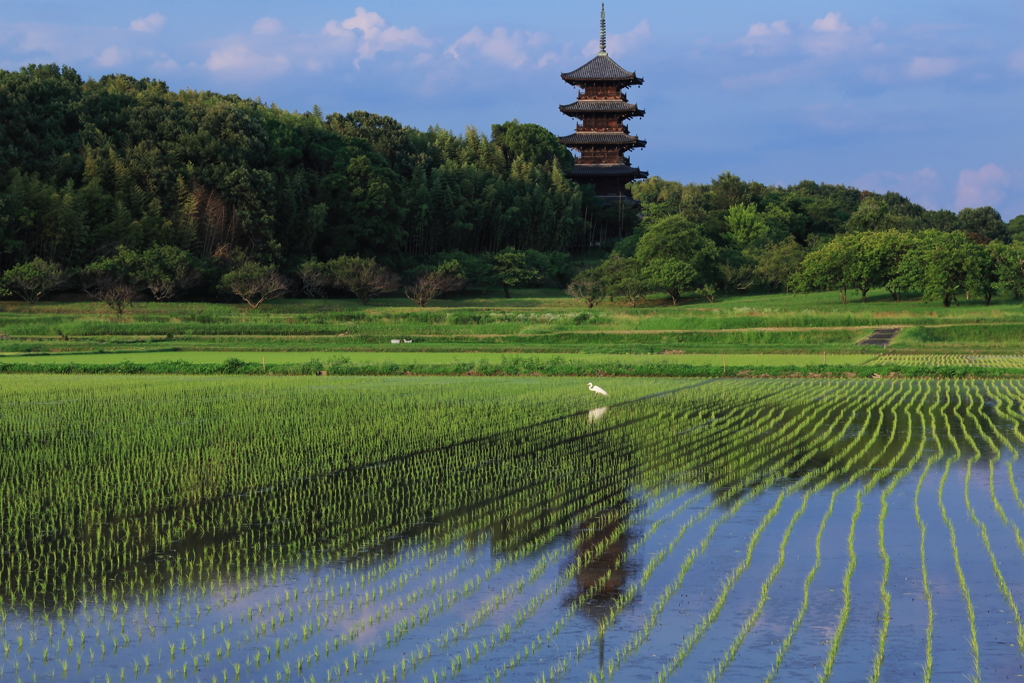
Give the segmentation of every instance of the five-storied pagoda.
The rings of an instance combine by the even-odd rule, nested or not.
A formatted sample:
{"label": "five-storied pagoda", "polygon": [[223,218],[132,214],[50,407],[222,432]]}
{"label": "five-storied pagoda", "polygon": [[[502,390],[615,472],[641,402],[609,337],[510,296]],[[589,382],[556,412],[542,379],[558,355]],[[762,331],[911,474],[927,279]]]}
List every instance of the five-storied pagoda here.
{"label": "five-storied pagoda", "polygon": [[576,70],[561,75],[563,80],[582,89],[576,102],[558,107],[562,113],[581,120],[573,134],[559,138],[560,142],[579,153],[570,177],[578,182],[595,185],[596,195],[613,200],[629,199],[630,195],[625,186],[630,181],[647,177],[647,173],[631,166],[629,159],[623,155],[630,150],[646,146],[646,142],[629,133],[625,120],[634,117],[641,117],[646,113],[627,101],[623,88],[644,83],[634,72],[628,72],[609,57],[606,50],[605,13],[602,3],[600,49],[597,56]]}

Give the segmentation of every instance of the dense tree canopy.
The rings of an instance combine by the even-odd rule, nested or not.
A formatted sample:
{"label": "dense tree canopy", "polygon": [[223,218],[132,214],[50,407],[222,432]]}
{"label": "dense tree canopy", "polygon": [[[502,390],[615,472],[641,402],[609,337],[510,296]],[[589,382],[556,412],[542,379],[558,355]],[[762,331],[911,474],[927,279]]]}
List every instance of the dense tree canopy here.
{"label": "dense tree canopy", "polygon": [[170,244],[207,259],[222,249],[239,249],[255,260],[294,266],[312,256],[327,260],[343,254],[369,255],[396,266],[407,256],[423,257],[442,250],[497,251],[509,246],[549,251],[575,248],[582,237],[585,192],[564,177],[572,158],[552,134],[539,126],[512,121],[496,126],[491,140],[471,128],[461,137],[436,127],[421,133],[387,117],[359,111],[344,115],[299,114],[238,97],[191,91],[171,92],[163,82],[115,75],[85,82],[71,68],[28,66],[17,72],[0,71],[0,268],[37,257],[76,268],[124,246],[135,250]]}
{"label": "dense tree canopy", "polygon": [[[514,120],[492,126],[489,136],[469,127],[461,136],[435,126],[423,132],[375,112],[290,112],[257,100],[190,90],[173,92],[161,81],[116,75],[85,81],[70,67],[36,65],[0,73],[0,290],[36,299],[61,286],[104,292],[119,287],[124,295],[169,298],[185,292],[215,292],[227,274],[243,268],[293,278],[294,290],[320,297],[337,278],[327,264],[372,262],[393,289],[418,282],[433,292],[435,280],[464,287],[528,286],[544,281],[567,286],[579,270],[568,253],[606,257],[605,267],[575,280],[572,290],[588,302],[621,295],[634,304],[650,292],[666,292],[675,303],[684,292],[742,291],[753,286],[852,289],[862,294],[881,286],[897,297],[911,291],[949,303],[969,290],[983,296],[998,285],[1023,294],[1013,256],[1024,237],[1024,215],[1007,222],[991,207],[932,212],[895,193],[879,194],[807,181],[786,188],[745,181],[727,172],[704,184],[682,184],[655,177],[630,185],[640,209],[595,198],[593,188],[567,179],[574,158],[549,130]],[[444,263],[460,269],[457,274],[438,271]],[[950,286],[936,284],[943,266]]]}

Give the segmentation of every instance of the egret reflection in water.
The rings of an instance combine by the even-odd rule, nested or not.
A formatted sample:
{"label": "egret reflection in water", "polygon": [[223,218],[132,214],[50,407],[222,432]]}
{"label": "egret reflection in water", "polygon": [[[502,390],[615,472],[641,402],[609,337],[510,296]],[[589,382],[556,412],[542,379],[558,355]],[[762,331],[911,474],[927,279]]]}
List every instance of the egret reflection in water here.
{"label": "egret reflection in water", "polygon": [[609,409],[606,405],[602,407],[595,408],[588,411],[588,423],[594,423],[600,421],[605,415]]}

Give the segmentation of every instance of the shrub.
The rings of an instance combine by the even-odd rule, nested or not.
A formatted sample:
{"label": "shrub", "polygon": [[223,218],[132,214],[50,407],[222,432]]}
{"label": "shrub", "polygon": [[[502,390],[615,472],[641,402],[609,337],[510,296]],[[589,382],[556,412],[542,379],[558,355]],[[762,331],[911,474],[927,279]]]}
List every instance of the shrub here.
{"label": "shrub", "polygon": [[222,289],[242,298],[249,306],[255,309],[266,300],[283,297],[289,290],[289,282],[272,266],[248,262],[223,276],[220,285]]}

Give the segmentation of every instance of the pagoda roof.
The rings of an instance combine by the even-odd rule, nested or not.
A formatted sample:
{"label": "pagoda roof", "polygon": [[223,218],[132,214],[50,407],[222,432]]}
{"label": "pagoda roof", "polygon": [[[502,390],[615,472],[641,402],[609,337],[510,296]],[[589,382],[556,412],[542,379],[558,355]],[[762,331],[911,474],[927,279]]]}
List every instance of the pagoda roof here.
{"label": "pagoda roof", "polygon": [[641,178],[646,178],[648,173],[631,166],[622,164],[576,164],[570,174],[572,176],[625,176]]}
{"label": "pagoda roof", "polygon": [[560,143],[567,146],[595,144],[627,145],[637,147],[642,147],[646,145],[646,141],[642,141],[636,136],[615,132],[577,132],[570,135],[558,138]]}
{"label": "pagoda roof", "polygon": [[571,72],[561,74],[562,79],[568,82],[579,81],[611,81],[639,85],[643,83],[643,79],[636,76],[635,72],[628,72],[606,55],[598,55],[582,66]]}
{"label": "pagoda roof", "polygon": [[561,112],[567,114],[573,114],[591,112],[596,112],[617,113],[628,112],[636,116],[644,116],[644,111],[638,109],[637,105],[620,100],[579,100],[570,104],[558,106]]}

